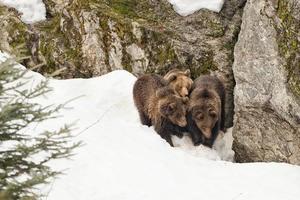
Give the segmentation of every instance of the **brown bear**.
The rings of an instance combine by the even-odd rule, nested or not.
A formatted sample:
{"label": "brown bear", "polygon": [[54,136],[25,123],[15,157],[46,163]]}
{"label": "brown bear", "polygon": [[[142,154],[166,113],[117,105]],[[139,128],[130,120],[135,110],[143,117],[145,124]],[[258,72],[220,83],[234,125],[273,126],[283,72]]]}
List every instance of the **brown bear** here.
{"label": "brown bear", "polygon": [[219,130],[225,131],[224,128],[224,121],[225,111],[224,107],[225,103],[225,89],[224,85],[217,77],[213,76],[206,75],[202,75],[195,80],[193,84],[188,107],[188,112],[187,116],[188,124],[188,130],[191,135],[194,145],[203,144],[211,148],[218,134]]}
{"label": "brown bear", "polygon": [[189,90],[190,92],[193,83],[192,79],[190,77],[190,70],[188,69],[184,71],[182,71],[178,69],[172,69],[174,70],[170,70],[164,77],[165,80],[169,83],[170,87],[174,89],[180,96],[184,97],[189,95]]}
{"label": "brown bear", "polygon": [[149,126],[153,125],[156,132],[172,146],[173,144],[171,139],[171,135],[176,135],[182,138],[182,134],[185,130],[187,123],[186,117],[186,113],[188,98],[178,96],[174,90],[168,86],[168,83],[161,76],[157,75],[144,75],[139,77],[135,83],[133,89],[133,96],[135,105],[139,113],[140,119],[142,124]]}

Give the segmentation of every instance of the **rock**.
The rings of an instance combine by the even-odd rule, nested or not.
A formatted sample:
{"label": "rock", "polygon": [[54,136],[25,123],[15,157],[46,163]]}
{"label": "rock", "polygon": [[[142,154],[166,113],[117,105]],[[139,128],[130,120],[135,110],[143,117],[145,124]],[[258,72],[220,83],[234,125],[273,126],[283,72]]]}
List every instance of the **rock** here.
{"label": "rock", "polygon": [[[24,64],[29,67],[42,63],[47,63],[36,71],[43,73],[51,73],[58,69],[65,68],[59,77],[64,78],[90,77],[98,76],[117,69],[125,69],[137,75],[144,73],[150,73],[154,72],[162,74],[174,67],[190,69],[194,78],[205,73],[213,73],[223,79],[226,85],[228,102],[226,106],[227,115],[226,127],[232,126],[233,116],[233,96],[234,80],[231,66],[233,61],[233,49],[240,29],[242,10],[245,0],[226,0],[222,12],[218,13],[203,9],[187,17],[183,17],[174,12],[170,3],[166,0],[104,0],[100,1],[86,0],[63,1],[59,0],[43,0],[46,6],[48,20],[33,24],[28,29],[26,44],[31,59],[27,60]],[[12,43],[8,42],[6,48]]]}
{"label": "rock", "polygon": [[149,63],[149,61],[146,56],[144,51],[140,47],[135,44],[131,44],[130,46],[126,47],[126,52],[131,56],[132,66],[132,71],[133,71],[137,74],[143,74],[147,69],[147,67]]}
{"label": "rock", "polygon": [[[15,9],[6,7],[1,5],[1,2],[0,5],[0,50],[5,51],[11,53],[15,52],[16,54],[20,53],[13,50],[18,47],[19,52],[20,51],[24,51],[26,54],[30,54],[30,50],[25,46],[24,46],[29,39],[30,37],[30,32],[29,27],[20,20],[20,15]],[[22,45],[23,43],[23,48],[19,47],[18,46]]]}
{"label": "rock", "polygon": [[233,134],[235,140],[233,145],[236,153],[236,159],[238,162],[271,161],[286,162],[294,164],[300,164],[300,71],[299,59],[300,51],[300,31],[299,8],[296,1],[292,0],[248,0],[244,9],[240,34],[234,52],[234,60],[233,69],[236,86],[234,90],[234,96],[235,110]]}

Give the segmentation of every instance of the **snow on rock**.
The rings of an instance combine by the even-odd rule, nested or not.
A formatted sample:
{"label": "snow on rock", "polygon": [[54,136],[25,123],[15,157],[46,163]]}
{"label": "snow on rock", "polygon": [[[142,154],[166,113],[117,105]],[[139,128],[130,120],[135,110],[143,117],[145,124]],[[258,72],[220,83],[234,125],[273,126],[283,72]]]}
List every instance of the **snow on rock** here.
{"label": "snow on rock", "polygon": [[[51,200],[63,199],[68,200],[97,200],[101,199],[118,200],[142,200],[165,199],[180,200],[185,199],[194,200],[199,199],[222,200],[242,199],[240,200],[261,199],[283,200],[281,199],[298,200],[300,195],[300,167],[282,163],[257,163],[239,164],[220,160],[231,160],[233,155],[231,150],[232,138],[230,129],[225,135],[221,134],[213,150],[202,146],[194,147],[187,135],[181,139],[173,137],[175,148],[170,147],[152,128],[140,124],[138,114],[134,106],[132,95],[132,88],[136,78],[131,74],[123,70],[119,70],[99,77],[88,79],[50,80],[49,83],[54,91],[36,100],[44,105],[57,104],[75,99],[68,103],[68,108],[61,111],[62,117],[50,120],[34,127],[35,131],[40,130],[57,128],[66,123],[78,122],[74,131],[77,140],[82,140],[85,144],[76,150],[76,155],[70,160],[62,160],[49,163],[54,169],[65,169],[65,175],[61,176],[46,187],[41,189],[48,194],[44,199]],[[41,75],[30,71],[28,74],[36,84],[43,79]]]}
{"label": "snow on rock", "polygon": [[168,0],[173,6],[174,10],[179,14],[183,16],[186,16],[192,14],[197,11],[203,8],[205,8],[213,11],[218,12],[221,10],[224,3],[224,0]]}
{"label": "snow on rock", "polygon": [[0,0],[0,4],[1,3],[10,7],[14,7],[16,9],[21,13],[22,13],[21,18],[25,23],[32,23],[47,19],[46,18],[46,10],[45,5],[42,0]]}

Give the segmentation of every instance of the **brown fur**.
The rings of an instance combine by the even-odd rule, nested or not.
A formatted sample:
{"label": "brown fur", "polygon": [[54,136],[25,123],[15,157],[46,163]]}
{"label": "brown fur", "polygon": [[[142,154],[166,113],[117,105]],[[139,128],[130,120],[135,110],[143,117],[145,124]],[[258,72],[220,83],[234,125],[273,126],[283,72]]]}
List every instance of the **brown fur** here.
{"label": "brown fur", "polygon": [[224,131],[224,120],[225,112],[224,114],[225,96],[225,89],[223,84],[218,78],[213,76],[203,75],[198,78],[194,81],[193,88],[191,93],[190,98],[188,109],[188,129],[192,136],[193,141],[196,145],[201,143],[211,147],[214,141],[217,136],[220,129]]}
{"label": "brown fur", "polygon": [[182,71],[178,69],[174,69],[170,71],[163,77],[169,83],[170,87],[174,89],[179,95],[183,97],[188,96],[192,86],[193,82],[191,78],[190,77],[190,71],[189,69],[184,71]]}
{"label": "brown fur", "polygon": [[160,76],[156,75],[143,75],[135,82],[133,90],[133,94],[135,106],[136,106],[140,116],[141,123],[148,126],[154,125],[154,128],[158,134],[168,142],[172,147],[171,135],[174,134],[179,136],[183,135],[182,134],[183,127],[185,127],[187,123],[186,118],[186,114],[187,104],[188,98],[183,98],[179,96],[168,86],[166,81]]}

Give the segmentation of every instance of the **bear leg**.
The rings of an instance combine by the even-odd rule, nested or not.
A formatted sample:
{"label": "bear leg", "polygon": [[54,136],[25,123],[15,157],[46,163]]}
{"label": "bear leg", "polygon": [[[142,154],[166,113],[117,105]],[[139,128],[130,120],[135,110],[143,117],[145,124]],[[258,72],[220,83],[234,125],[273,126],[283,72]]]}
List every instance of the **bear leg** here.
{"label": "bear leg", "polygon": [[140,112],[139,114],[141,122],[143,125],[146,125],[150,127],[152,125],[151,120],[146,114]]}
{"label": "bear leg", "polygon": [[172,147],[174,147],[170,134],[169,136],[168,134],[161,137],[166,140],[170,145]]}

